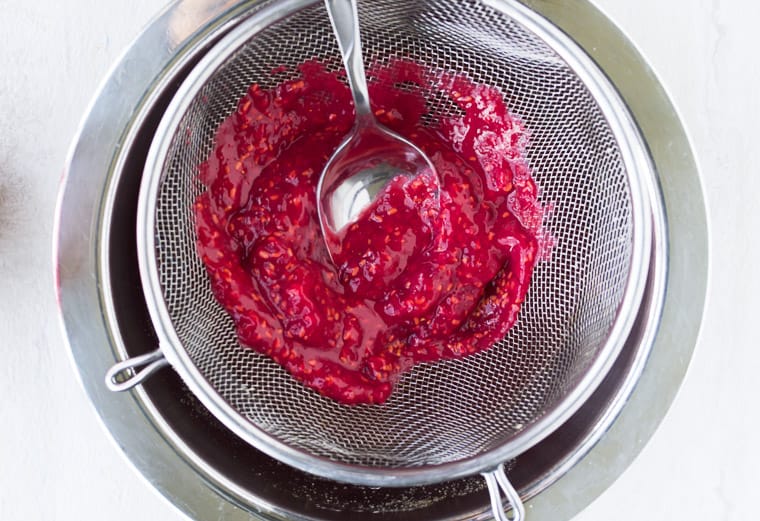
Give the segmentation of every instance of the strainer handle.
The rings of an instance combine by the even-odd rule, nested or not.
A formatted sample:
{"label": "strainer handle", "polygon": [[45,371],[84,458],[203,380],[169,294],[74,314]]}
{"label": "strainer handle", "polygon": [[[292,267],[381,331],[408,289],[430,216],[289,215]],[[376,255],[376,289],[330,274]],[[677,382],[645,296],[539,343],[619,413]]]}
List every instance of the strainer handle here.
{"label": "strainer handle", "polygon": [[109,390],[116,392],[126,391],[141,383],[158,369],[169,364],[164,357],[160,349],[156,350],[147,354],[130,358],[115,364],[106,372],[105,383]]}
{"label": "strainer handle", "polygon": [[[490,497],[493,515],[496,521],[523,521],[525,518],[525,508],[519,495],[509,481],[506,475],[503,463],[493,470],[482,474],[487,483]],[[504,509],[502,498],[502,491],[512,507],[512,518],[508,517]]]}

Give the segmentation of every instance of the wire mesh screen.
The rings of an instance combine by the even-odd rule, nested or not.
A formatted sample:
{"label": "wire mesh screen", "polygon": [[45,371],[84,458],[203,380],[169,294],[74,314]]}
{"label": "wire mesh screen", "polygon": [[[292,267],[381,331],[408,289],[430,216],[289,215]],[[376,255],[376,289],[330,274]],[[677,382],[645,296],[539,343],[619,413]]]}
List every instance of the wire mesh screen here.
{"label": "wire mesh screen", "polygon": [[[467,358],[419,366],[403,376],[390,400],[382,405],[345,407],[304,387],[270,359],[238,344],[233,322],[215,300],[203,266],[196,253],[192,204],[203,188],[197,181],[198,168],[212,149],[215,129],[231,113],[252,82],[267,88],[283,82],[281,65],[291,70],[306,60],[318,59],[336,71],[341,68],[340,55],[321,1],[254,33],[247,44],[229,57],[197,94],[176,131],[163,168],[156,214],[156,252],[164,300],[182,346],[216,395],[250,422],[282,441],[300,449],[341,462],[374,467],[404,468],[443,463],[470,457],[509,440],[560,402],[585,374],[605,344],[623,298],[631,261],[632,213],[630,189],[619,146],[599,106],[571,68],[540,39],[503,14],[479,2],[379,0],[359,4],[366,64],[405,58],[432,68],[466,74],[472,81],[500,88],[513,114],[523,122],[529,133],[528,161],[540,189],[542,203],[552,208],[544,224],[556,241],[549,259],[538,264],[518,321],[505,338],[490,349]],[[452,107],[434,97],[428,106],[432,115],[446,114]]]}

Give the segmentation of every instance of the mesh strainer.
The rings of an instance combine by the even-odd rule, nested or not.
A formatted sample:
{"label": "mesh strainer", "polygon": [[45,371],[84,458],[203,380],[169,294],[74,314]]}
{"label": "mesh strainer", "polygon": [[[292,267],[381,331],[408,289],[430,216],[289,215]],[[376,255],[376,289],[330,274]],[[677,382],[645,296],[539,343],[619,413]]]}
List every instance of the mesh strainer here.
{"label": "mesh strainer", "polygon": [[[232,320],[214,299],[204,267],[196,254],[192,203],[203,189],[197,180],[198,167],[211,151],[216,128],[231,113],[252,82],[267,88],[284,81],[272,71],[316,58],[341,68],[340,55],[322,1],[287,0],[250,3],[250,15],[209,51],[178,90],[159,127],[146,163],[138,210],[138,244],[141,273],[147,302],[161,345],[155,352],[116,364],[106,376],[110,389],[125,390],[138,384],[159,367],[169,362],[212,413],[240,437],[277,459],[323,477],[367,486],[415,486],[482,473],[488,481],[496,517],[504,520],[500,488],[511,502],[515,519],[524,516],[520,498],[507,481],[502,464],[544,439],[577,409],[601,381],[623,345],[638,308],[646,276],[650,238],[649,203],[641,180],[652,174],[648,156],[628,112],[601,72],[565,34],[518,2],[507,0],[375,0],[359,4],[365,57],[376,64],[401,57],[432,67],[465,74],[475,82],[498,87],[531,136],[527,157],[541,192],[541,202],[553,208],[545,223],[556,242],[549,260],[538,263],[517,324],[494,347],[471,357],[419,366],[402,377],[388,403],[370,406],[343,406],[305,388],[271,360],[238,344]],[[449,107],[430,100],[431,114],[445,115]]]}

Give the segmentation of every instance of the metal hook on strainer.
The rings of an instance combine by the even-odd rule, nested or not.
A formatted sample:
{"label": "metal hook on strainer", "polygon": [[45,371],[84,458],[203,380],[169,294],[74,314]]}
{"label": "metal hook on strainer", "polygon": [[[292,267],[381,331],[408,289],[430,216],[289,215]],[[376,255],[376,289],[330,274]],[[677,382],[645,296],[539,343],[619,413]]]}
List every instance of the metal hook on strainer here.
{"label": "metal hook on strainer", "polygon": [[[502,341],[476,356],[417,367],[403,376],[390,400],[381,406],[345,407],[306,389],[271,360],[239,344],[227,314],[215,300],[202,263],[196,255],[192,203],[203,189],[197,181],[197,170],[210,151],[216,129],[252,83],[277,84],[273,71],[282,65],[292,68],[310,59],[341,62],[323,3],[311,0],[275,0],[251,4],[249,16],[209,49],[178,89],[159,126],[146,161],[138,207],[138,257],[146,301],[160,344],[160,352],[205,406],[234,433],[268,455],[312,474],[357,485],[402,487],[430,484],[481,474],[488,484],[494,517],[504,521],[503,496],[512,505],[512,519],[521,520],[525,514],[519,494],[508,481],[503,465],[550,435],[584,403],[604,377],[623,346],[638,310],[648,269],[651,228],[649,202],[645,181],[654,177],[648,154],[625,106],[602,72],[563,32],[516,0],[426,1],[378,0],[360,5],[365,54],[379,61],[398,56],[467,75],[475,82],[500,88],[531,135],[527,156],[544,201],[555,209],[545,224],[556,241],[550,260],[538,264],[517,324]],[[443,115],[447,106],[433,105],[431,110]]]}
{"label": "metal hook on strainer", "polygon": [[[495,470],[483,474],[488,487],[494,518],[497,521],[521,521],[525,519],[525,510],[524,505],[519,495],[510,482],[507,477],[504,468],[504,464],[500,464]],[[510,519],[502,508],[502,492],[504,493],[512,509],[512,516]]]}

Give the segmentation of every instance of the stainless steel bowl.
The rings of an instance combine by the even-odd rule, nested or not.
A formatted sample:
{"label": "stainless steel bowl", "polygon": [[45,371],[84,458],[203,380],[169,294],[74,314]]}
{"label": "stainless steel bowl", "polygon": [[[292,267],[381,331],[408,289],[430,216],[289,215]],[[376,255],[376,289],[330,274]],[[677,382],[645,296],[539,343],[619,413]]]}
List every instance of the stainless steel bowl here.
{"label": "stainless steel bowl", "polygon": [[[63,323],[75,364],[86,390],[108,428],[133,464],[180,509],[195,519],[354,519],[361,514],[377,519],[488,519],[488,495],[479,479],[406,489],[376,489],[339,484],[306,475],[279,463],[247,446],[211,417],[171,370],[163,370],[133,394],[110,394],[101,377],[116,360],[148,352],[157,344],[141,291],[134,245],[122,238],[134,236],[137,194],[144,160],[158,122],[177,85],[213,42],[242,21],[247,3],[188,0],[175,2],[146,29],[117,65],[99,93],[72,148],[58,210],[56,238],[56,279]],[[707,237],[704,205],[696,166],[686,135],[666,94],[635,49],[603,15],[587,2],[565,3],[539,0],[525,2],[575,39],[603,69],[628,104],[647,143],[658,172],[663,206],[652,214],[655,233],[647,289],[637,323],[613,369],[588,402],[552,436],[513,461],[510,475],[526,500],[531,520],[568,520],[604,490],[630,463],[662,419],[682,380],[695,343],[704,304],[707,266]]]}

